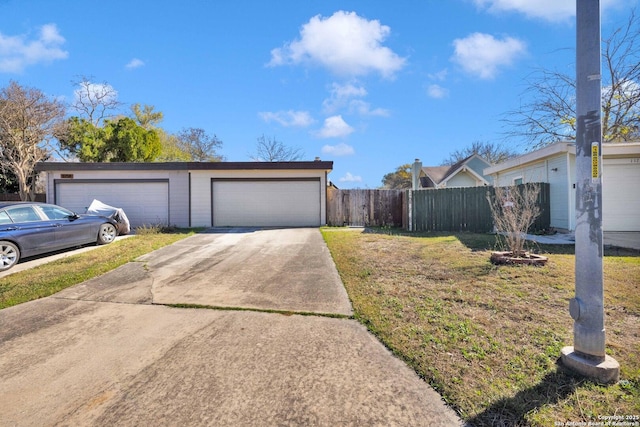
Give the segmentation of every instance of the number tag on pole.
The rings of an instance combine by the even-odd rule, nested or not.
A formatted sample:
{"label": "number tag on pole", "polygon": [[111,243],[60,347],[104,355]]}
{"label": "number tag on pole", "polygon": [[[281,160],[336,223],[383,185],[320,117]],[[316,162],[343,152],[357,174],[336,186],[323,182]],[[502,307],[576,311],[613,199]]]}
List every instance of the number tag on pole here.
{"label": "number tag on pole", "polygon": [[591,147],[591,166],[592,164],[591,173],[591,180],[594,185],[600,182],[600,171],[599,148],[599,142],[592,142]]}

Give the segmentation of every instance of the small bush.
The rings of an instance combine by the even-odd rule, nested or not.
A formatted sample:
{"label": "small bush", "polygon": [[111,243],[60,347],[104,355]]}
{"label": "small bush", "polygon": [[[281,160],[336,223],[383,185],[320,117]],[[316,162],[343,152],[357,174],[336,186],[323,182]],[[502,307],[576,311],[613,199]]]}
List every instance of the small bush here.
{"label": "small bush", "polygon": [[524,247],[526,240],[526,234],[537,218],[540,214],[540,209],[537,204],[537,200],[540,190],[540,186],[536,184],[525,184],[520,186],[500,187],[495,187],[495,196],[488,198],[493,219],[496,230],[503,239],[508,250],[516,257],[525,255]]}
{"label": "small bush", "polygon": [[175,232],[176,228],[175,227],[169,226],[162,224],[144,224],[135,228],[135,234],[140,235],[147,235],[158,234],[165,233],[163,234],[171,233]]}

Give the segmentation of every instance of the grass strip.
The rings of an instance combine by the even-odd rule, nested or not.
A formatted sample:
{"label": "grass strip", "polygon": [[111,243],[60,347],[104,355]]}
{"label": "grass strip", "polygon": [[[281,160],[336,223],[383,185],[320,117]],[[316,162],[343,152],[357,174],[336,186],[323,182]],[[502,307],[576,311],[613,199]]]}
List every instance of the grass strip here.
{"label": "grass strip", "polygon": [[354,318],[351,316],[335,313],[310,312],[306,311],[296,311],[272,309],[265,309],[245,307],[224,306],[206,305],[182,303],[176,304],[154,304],[157,305],[163,305],[168,307],[192,309],[206,309],[224,311],[243,311],[264,313],[279,314],[287,316],[297,315],[304,316],[312,316],[332,318],[343,319],[350,319]]}
{"label": "grass strip", "polygon": [[149,233],[137,235],[102,246],[93,250],[64,258],[23,271],[12,274],[0,279],[0,309],[52,295],[66,288],[103,274],[154,250],[170,244],[193,234],[193,231],[181,230],[170,233]]}
{"label": "grass strip", "polygon": [[568,301],[574,294],[575,281],[574,270],[575,256],[568,247],[538,246],[537,250],[549,256],[549,263],[543,267],[519,266],[494,266],[489,261],[491,249],[495,244],[495,236],[472,234],[441,234],[405,235],[388,230],[377,231],[323,230],[323,234],[353,305],[355,318],[364,324],[395,354],[407,363],[442,395],[445,400],[466,420],[476,426],[511,425],[545,426],[569,422],[599,422],[599,416],[640,414],[640,258],[637,253],[616,250],[616,254],[604,258],[607,352],[621,363],[621,381],[615,385],[603,386],[568,372],[558,364],[561,347],[573,344],[573,322],[568,312]]}

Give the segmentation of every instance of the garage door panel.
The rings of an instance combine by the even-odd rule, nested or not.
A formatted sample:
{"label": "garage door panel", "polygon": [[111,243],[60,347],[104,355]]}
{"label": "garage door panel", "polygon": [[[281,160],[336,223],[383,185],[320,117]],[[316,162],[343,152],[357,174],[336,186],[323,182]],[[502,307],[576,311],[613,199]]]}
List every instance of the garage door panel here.
{"label": "garage door panel", "polygon": [[81,182],[75,183],[71,182],[57,183],[56,192],[56,203],[79,213],[84,213],[94,198],[106,204],[123,209],[133,227],[145,224],[169,224],[169,205],[168,182]]}
{"label": "garage door panel", "polygon": [[214,180],[212,184],[213,216],[213,226],[320,226],[320,180],[314,180]]}
{"label": "garage door panel", "polygon": [[605,163],[603,167],[603,231],[640,231],[640,192],[638,188],[640,185],[640,164],[636,163],[620,164],[609,164]]}

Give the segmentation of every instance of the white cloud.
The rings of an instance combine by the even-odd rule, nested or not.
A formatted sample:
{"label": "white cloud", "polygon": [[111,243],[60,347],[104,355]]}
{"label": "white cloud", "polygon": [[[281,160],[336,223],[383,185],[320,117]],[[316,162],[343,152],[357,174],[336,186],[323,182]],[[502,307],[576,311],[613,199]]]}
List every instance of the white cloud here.
{"label": "white cloud", "polygon": [[325,119],[323,127],[319,130],[315,132],[315,136],[322,138],[328,138],[343,137],[347,136],[355,130],[345,122],[341,115],[336,116],[332,116]]}
{"label": "white cloud", "polygon": [[330,92],[330,97],[323,101],[323,111],[328,114],[332,114],[341,109],[345,109],[352,114],[358,114],[362,116],[380,116],[384,117],[389,116],[389,111],[382,108],[378,108],[372,109],[370,103],[364,101],[360,99],[353,99],[367,96],[368,92],[364,87],[355,83],[349,83],[343,84],[333,83]]}
{"label": "white cloud", "polygon": [[338,83],[333,83],[330,90],[330,97],[323,101],[323,111],[328,114],[331,114],[342,108],[346,107],[349,103],[349,99],[356,97],[363,97],[367,95],[367,90],[362,86],[357,85],[353,83],[340,84]]}
{"label": "white cloud", "polygon": [[428,76],[431,80],[442,81],[446,80],[448,73],[448,69],[444,69],[434,73],[428,75]]}
{"label": "white cloud", "polygon": [[133,69],[141,67],[145,65],[145,63],[141,60],[137,58],[133,58],[129,63],[127,63],[125,67],[128,69]]}
{"label": "white cloud", "polygon": [[118,93],[111,85],[103,83],[83,83],[79,89],[74,90],[74,104],[79,102],[86,105],[94,102],[98,99],[106,104],[117,101]]}
{"label": "white cloud", "polygon": [[[634,81],[627,80],[620,82],[616,89],[615,93],[613,95],[619,97],[619,102],[627,104],[630,102],[629,99],[637,98],[640,93],[640,84]],[[603,100],[612,96],[613,87],[611,85],[607,85],[602,87],[602,96]]]}
{"label": "white cloud", "polygon": [[[481,9],[487,10],[492,13],[509,12],[513,12],[520,13],[530,18],[542,19],[547,21],[556,22],[565,21],[575,16],[576,8],[576,0],[477,0],[473,0],[474,4]],[[602,10],[620,3],[620,0],[601,0]]]}
{"label": "white cloud", "polygon": [[352,100],[349,104],[349,113],[356,113],[362,116],[371,116],[388,117],[390,114],[389,110],[380,108],[371,109],[370,103],[360,100]]}
{"label": "white cloud", "polygon": [[372,72],[379,72],[383,77],[391,78],[405,65],[406,59],[399,56],[390,49],[382,44],[390,33],[390,27],[383,25],[377,20],[368,20],[359,16],[354,12],[339,11],[327,18],[318,15],[310,19],[301,29],[299,38],[271,51],[270,67],[287,64],[317,64],[326,68],[333,73],[344,76],[359,76],[368,74]]}
{"label": "white cloud", "polygon": [[307,111],[299,111],[287,110],[289,111],[267,112],[259,112],[258,114],[266,123],[275,122],[285,127],[306,127],[314,123],[315,121]]}
{"label": "white cloud", "polygon": [[65,40],[60,34],[55,24],[47,24],[40,27],[38,38],[33,40],[27,40],[25,36],[6,36],[0,33],[0,72],[15,73],[19,73],[23,71],[25,67],[41,63],[48,63],[60,59],[66,59],[69,54],[60,47],[65,43]]}
{"label": "white cloud", "polygon": [[446,98],[449,94],[449,90],[439,85],[435,84],[432,84],[428,86],[427,91],[428,96],[432,98],[439,99]]}
{"label": "white cloud", "polygon": [[321,151],[324,154],[335,156],[344,156],[351,155],[355,154],[355,150],[350,146],[341,142],[340,144],[334,146],[328,145],[323,146]]}
{"label": "white cloud", "polygon": [[339,178],[339,181],[342,182],[362,182],[362,178],[361,176],[353,175],[349,172],[347,172],[343,177]]}
{"label": "white cloud", "polygon": [[494,37],[492,35],[480,33],[474,33],[463,39],[457,39],[453,42],[455,50],[452,60],[460,65],[466,71],[483,79],[490,79],[496,76],[500,68],[511,65],[515,59],[526,53],[526,46],[524,42],[515,38],[507,37],[501,40]]}

